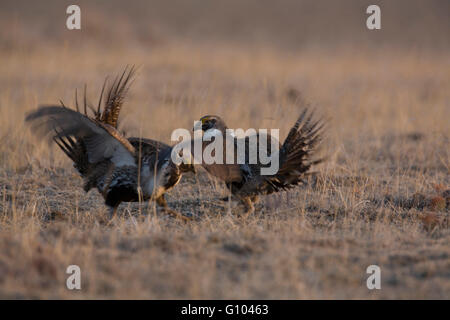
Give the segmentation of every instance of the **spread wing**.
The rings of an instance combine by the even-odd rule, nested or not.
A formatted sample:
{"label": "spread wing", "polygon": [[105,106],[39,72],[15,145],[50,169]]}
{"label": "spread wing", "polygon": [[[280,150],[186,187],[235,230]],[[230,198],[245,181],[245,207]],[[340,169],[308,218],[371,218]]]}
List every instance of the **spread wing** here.
{"label": "spread wing", "polygon": [[97,163],[107,159],[111,160],[116,166],[128,165],[135,166],[135,149],[131,143],[113,127],[90,118],[79,112],[60,106],[43,106],[27,115],[26,122],[31,123],[33,129],[39,136],[47,136],[52,133],[53,138],[71,137],[82,140],[84,142],[90,163]]}

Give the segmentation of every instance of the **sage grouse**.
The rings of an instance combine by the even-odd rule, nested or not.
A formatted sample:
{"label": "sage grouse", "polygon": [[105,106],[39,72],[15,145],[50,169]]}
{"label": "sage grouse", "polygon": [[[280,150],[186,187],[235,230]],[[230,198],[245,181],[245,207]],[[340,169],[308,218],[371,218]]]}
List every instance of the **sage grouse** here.
{"label": "sage grouse", "polygon": [[[261,175],[261,168],[269,166],[262,164],[259,158],[252,163],[249,158],[251,135],[240,138],[231,135],[231,146],[234,150],[232,154],[236,156],[239,142],[243,142],[245,146],[245,160],[240,162],[217,164],[206,164],[202,161],[202,166],[212,175],[224,181],[233,196],[243,202],[246,209],[246,215],[255,212],[254,203],[258,201],[259,195],[267,194],[290,189],[301,183],[312,165],[320,163],[324,159],[312,159],[321,140],[323,125],[322,121],[313,120],[313,113],[309,113],[306,108],[301,114],[282,145],[277,141],[278,147],[278,170],[275,174],[267,175]],[[222,134],[223,140],[224,160],[227,146],[226,140],[228,125],[217,115],[208,115],[201,118],[201,129],[204,135],[215,131]],[[262,135],[258,132],[256,136],[258,155],[261,140],[266,139],[267,156],[271,156],[271,134]],[[203,137],[203,150],[213,141],[214,134],[208,138]],[[227,200],[227,196],[221,200]]]}
{"label": "sage grouse", "polygon": [[[33,130],[41,136],[46,136],[50,134],[55,142],[74,163],[74,166],[84,180],[84,189],[87,193],[91,188],[97,188],[109,209],[110,218],[113,218],[120,203],[125,202],[135,202],[143,200],[153,200],[168,213],[186,219],[188,219],[168,207],[164,194],[175,186],[180,180],[183,173],[191,171],[195,172],[194,166],[189,164],[189,159],[180,165],[174,164],[171,159],[172,147],[159,141],[134,137],[127,138],[117,129],[119,114],[131,80],[134,73],[134,68],[126,69],[119,78],[118,76],[104,95],[104,91],[107,80],[105,80],[96,110],[89,105],[86,100],[86,86],[84,97],[84,113],[80,112],[77,96],[75,93],[76,110],[69,109],[61,102],[61,106],[42,106],[27,115],[26,121],[31,122]],[[92,110],[93,116],[88,116],[87,107]],[[101,108],[103,99],[105,100],[103,110]]]}

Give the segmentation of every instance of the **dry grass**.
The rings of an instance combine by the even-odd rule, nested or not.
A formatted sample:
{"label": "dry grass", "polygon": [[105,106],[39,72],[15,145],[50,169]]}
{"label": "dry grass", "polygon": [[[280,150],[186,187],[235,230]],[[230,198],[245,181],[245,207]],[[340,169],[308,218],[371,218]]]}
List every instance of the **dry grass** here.
{"label": "dry grass", "polygon": [[[0,298],[412,298],[450,298],[450,237],[449,222],[450,182],[449,167],[450,59],[448,55],[431,50],[337,50],[332,52],[318,48],[290,53],[274,48],[225,44],[166,44],[154,47],[118,45],[114,51],[91,44],[77,48],[78,42],[26,50],[17,46],[0,51]],[[94,191],[84,195],[81,180],[61,151],[34,139],[23,123],[24,113],[43,103],[72,102],[75,88],[87,83],[90,99],[97,99],[104,76],[117,74],[128,63],[139,65],[140,69],[123,113],[123,127],[128,133],[168,141],[172,130],[179,127],[191,128],[194,120],[205,114],[221,114],[231,127],[279,128],[283,139],[302,105],[310,104],[330,120],[322,152],[330,158],[305,185],[291,192],[263,197],[255,215],[244,219],[228,213],[228,206],[216,199],[225,192],[222,184],[211,181],[203,170],[196,177],[189,175],[168,195],[169,205],[197,218],[185,224],[159,212],[153,205],[143,206],[141,216],[137,204],[120,206],[120,220],[112,227],[101,222],[105,211],[101,197]],[[82,272],[82,291],[66,290],[66,269],[69,264],[80,265]],[[372,264],[380,265],[382,272],[382,290],[369,291],[366,287],[366,267]]]}

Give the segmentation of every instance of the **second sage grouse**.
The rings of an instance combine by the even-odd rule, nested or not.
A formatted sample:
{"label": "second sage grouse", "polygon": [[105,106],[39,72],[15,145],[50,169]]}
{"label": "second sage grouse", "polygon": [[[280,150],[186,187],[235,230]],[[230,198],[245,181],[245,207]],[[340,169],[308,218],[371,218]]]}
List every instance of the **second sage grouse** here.
{"label": "second sage grouse", "polygon": [[[320,143],[323,124],[321,120],[313,120],[313,113],[309,113],[306,108],[300,115],[295,124],[291,129],[282,146],[276,140],[279,150],[272,156],[278,156],[278,171],[273,174],[265,175],[261,174],[261,168],[269,166],[262,164],[259,158],[252,162],[248,151],[252,149],[252,135],[248,135],[242,138],[238,138],[231,134],[231,146],[234,160],[239,149],[240,141],[245,147],[245,158],[240,162],[229,163],[224,161],[222,164],[202,162],[202,166],[212,175],[224,181],[233,196],[242,201],[246,209],[246,215],[255,212],[254,204],[258,199],[259,195],[268,194],[292,188],[301,183],[312,165],[320,163],[323,159],[313,159],[318,145]],[[201,129],[203,133],[203,150],[214,141],[213,137],[220,132],[223,139],[223,151],[225,160],[228,144],[225,137],[230,136],[225,123],[218,115],[208,115],[201,118]],[[256,136],[256,154],[260,155],[260,147],[265,145],[260,143],[262,139],[267,139],[265,144],[267,150],[266,154],[271,156],[271,134],[262,135],[257,131]],[[204,138],[210,133],[210,137]]]}
{"label": "second sage grouse", "polygon": [[[128,139],[117,129],[119,113],[134,73],[134,68],[126,69],[121,76],[117,77],[104,96],[104,91],[107,80],[105,80],[96,111],[86,102],[86,87],[83,104],[84,113],[80,112],[76,93],[76,110],[69,109],[62,102],[60,106],[42,106],[27,115],[26,121],[31,122],[33,131],[42,136],[50,134],[56,143],[74,163],[75,167],[84,180],[84,189],[87,193],[91,188],[96,188],[100,192],[109,208],[110,218],[114,217],[116,210],[121,202],[135,202],[143,200],[154,200],[167,212],[187,220],[187,218],[168,207],[164,194],[176,185],[184,172],[195,171],[194,166],[189,164],[175,165],[171,159],[172,147],[159,141],[134,137]],[[94,114],[89,116],[87,110],[88,106]],[[105,100],[103,110],[101,108],[103,98]]]}

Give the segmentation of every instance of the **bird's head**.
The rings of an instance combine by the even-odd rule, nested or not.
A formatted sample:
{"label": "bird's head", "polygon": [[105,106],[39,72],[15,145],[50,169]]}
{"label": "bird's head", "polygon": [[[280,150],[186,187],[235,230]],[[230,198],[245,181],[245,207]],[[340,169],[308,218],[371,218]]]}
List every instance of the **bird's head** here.
{"label": "bird's head", "polygon": [[200,120],[202,124],[202,128],[201,126],[202,131],[206,131],[210,129],[217,129],[224,132],[227,127],[223,120],[218,116],[214,115],[207,115],[200,118]]}

